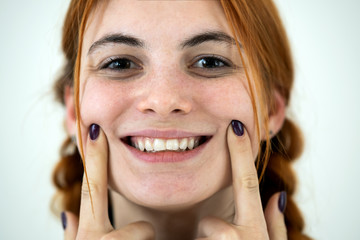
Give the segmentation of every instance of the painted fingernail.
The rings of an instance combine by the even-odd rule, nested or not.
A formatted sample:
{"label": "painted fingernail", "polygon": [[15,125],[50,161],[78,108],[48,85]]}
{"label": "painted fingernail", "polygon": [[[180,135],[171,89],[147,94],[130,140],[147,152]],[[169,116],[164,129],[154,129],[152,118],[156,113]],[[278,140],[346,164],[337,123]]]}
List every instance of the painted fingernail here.
{"label": "painted fingernail", "polygon": [[64,231],[66,229],[67,225],[67,220],[65,212],[62,212],[61,215],[62,224]]}
{"label": "painted fingernail", "polygon": [[244,133],[244,129],[243,125],[240,121],[236,120],[232,120],[232,122],[231,122],[234,133],[238,136],[242,136]]}
{"label": "painted fingernail", "polygon": [[96,124],[92,124],[90,127],[89,131],[90,139],[92,140],[96,140],[98,138],[100,131],[100,127]]}
{"label": "painted fingernail", "polygon": [[283,190],[280,194],[278,202],[279,211],[280,210],[283,214],[286,208],[287,202],[287,193],[284,191]]}

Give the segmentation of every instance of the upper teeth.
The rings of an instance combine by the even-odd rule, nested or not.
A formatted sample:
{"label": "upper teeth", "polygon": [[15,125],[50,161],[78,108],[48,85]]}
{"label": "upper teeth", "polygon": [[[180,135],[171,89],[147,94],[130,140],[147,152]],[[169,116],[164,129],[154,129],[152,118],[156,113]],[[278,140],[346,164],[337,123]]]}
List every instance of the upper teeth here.
{"label": "upper teeth", "polygon": [[200,137],[191,137],[179,139],[161,139],[157,138],[141,137],[131,137],[131,145],[142,151],[153,152],[170,150],[173,151],[185,151],[186,149],[190,149],[190,150],[195,148],[200,145],[199,144]]}

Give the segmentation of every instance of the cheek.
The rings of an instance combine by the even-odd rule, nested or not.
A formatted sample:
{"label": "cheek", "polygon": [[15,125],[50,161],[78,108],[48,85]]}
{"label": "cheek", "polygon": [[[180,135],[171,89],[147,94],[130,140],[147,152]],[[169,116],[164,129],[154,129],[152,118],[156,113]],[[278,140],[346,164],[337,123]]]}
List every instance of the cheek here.
{"label": "cheek", "polygon": [[83,94],[80,105],[82,121],[87,128],[90,124],[95,123],[101,126],[104,131],[109,131],[112,126],[115,119],[119,117],[120,113],[124,112],[130,103],[129,93],[125,94],[125,90],[117,87],[112,83],[101,80],[93,79],[89,79],[84,88]]}
{"label": "cheek", "polygon": [[254,117],[251,99],[245,84],[243,84],[243,81],[238,79],[229,79],[225,80],[220,80],[213,83],[211,87],[200,86],[199,92],[203,92],[198,98],[198,102],[201,102],[201,107],[207,111],[207,113],[213,117],[213,119],[217,120],[228,125],[232,120],[238,120],[242,122],[245,126],[249,132],[253,132],[254,128]]}
{"label": "cheek", "polygon": [[196,90],[202,93],[198,97],[197,101],[201,104],[201,108],[206,111],[206,115],[219,125],[224,134],[224,138],[226,138],[226,130],[232,120],[238,120],[243,123],[252,143],[253,153],[255,157],[259,148],[257,139],[255,117],[250,94],[246,83],[246,79],[240,77],[238,78],[231,78],[224,80],[220,80],[212,83],[211,87],[205,85]]}

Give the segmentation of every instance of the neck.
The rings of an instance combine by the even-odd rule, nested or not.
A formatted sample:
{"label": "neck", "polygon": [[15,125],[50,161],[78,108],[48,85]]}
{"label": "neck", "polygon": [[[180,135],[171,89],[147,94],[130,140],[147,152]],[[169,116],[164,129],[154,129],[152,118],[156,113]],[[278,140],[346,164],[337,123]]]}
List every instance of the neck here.
{"label": "neck", "polygon": [[233,220],[235,210],[234,206],[233,193],[232,187],[230,186],[218,192],[211,197],[193,206],[177,211],[162,211],[156,210],[135,204],[114,191],[110,190],[110,196],[113,210],[114,226],[117,229],[130,223],[138,221],[146,221],[150,223],[154,226],[156,234],[156,240],[168,240],[166,239],[180,240],[195,239],[197,231],[198,222],[203,218],[207,216],[212,216],[220,218],[228,222]]}

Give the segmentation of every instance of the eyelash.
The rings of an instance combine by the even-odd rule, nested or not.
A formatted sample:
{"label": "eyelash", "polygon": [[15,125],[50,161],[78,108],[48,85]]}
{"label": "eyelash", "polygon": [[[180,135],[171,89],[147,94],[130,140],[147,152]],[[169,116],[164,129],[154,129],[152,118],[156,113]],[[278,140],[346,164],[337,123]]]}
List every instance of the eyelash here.
{"label": "eyelash", "polygon": [[[128,69],[141,69],[141,66],[140,66],[133,61],[125,57],[111,57],[107,59],[106,59],[102,65],[101,64],[100,69],[108,69],[116,71],[124,71]],[[120,68],[114,67],[116,66],[110,67],[113,64],[119,63],[120,62]],[[125,62],[126,66],[122,66],[121,67]]]}
{"label": "eyelash", "polygon": [[[193,63],[188,66],[190,68],[201,68],[209,70],[217,70],[223,68],[232,67],[232,64],[226,59],[222,57],[214,55],[201,55],[203,56],[198,56]],[[204,67],[205,61],[212,61],[210,62],[214,65],[215,63],[215,67]],[[202,66],[194,66],[197,64],[202,64]],[[216,66],[217,65],[219,66]]]}

